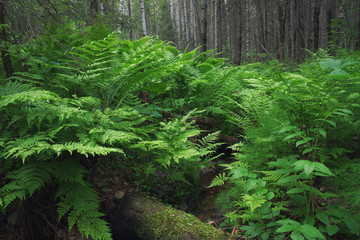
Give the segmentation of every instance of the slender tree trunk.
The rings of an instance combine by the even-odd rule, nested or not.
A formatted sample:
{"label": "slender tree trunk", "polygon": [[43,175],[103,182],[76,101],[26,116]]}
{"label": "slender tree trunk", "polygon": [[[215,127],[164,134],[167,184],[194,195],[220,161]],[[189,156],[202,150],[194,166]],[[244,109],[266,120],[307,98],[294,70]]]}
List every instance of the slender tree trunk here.
{"label": "slender tree trunk", "polygon": [[92,21],[95,21],[99,12],[99,5],[97,0],[91,0],[90,5],[90,10]]}
{"label": "slender tree trunk", "polygon": [[290,38],[289,47],[290,45],[288,52],[288,57],[291,61],[295,61],[295,48],[296,44],[295,43],[296,39],[295,37],[296,25],[295,6],[295,0],[291,0],[289,1],[290,23],[289,32]]}
{"label": "slender tree trunk", "polygon": [[200,37],[201,51],[203,52],[207,51],[207,0],[201,0],[201,20],[200,33]]}
{"label": "slender tree trunk", "polygon": [[193,49],[197,46],[196,35],[196,24],[195,13],[195,9],[194,0],[190,0],[190,29],[191,49]]}
{"label": "slender tree trunk", "polygon": [[242,51],[241,52],[242,48],[241,27],[242,26],[241,21],[241,9],[242,3],[241,5],[241,0],[236,0],[235,8],[234,9],[235,17],[236,21],[234,25],[234,36],[235,40],[234,47],[235,45],[234,58],[234,64],[239,65],[241,61]]}
{"label": "slender tree trunk", "polygon": [[[0,31],[0,40],[3,45],[4,43],[2,50],[1,49],[1,54],[4,70],[7,78],[11,77],[12,76],[14,72],[11,60],[10,55],[7,49],[7,40],[6,31],[5,27],[2,27]],[[0,1],[0,25],[6,24],[5,23],[5,8],[4,1]]]}
{"label": "slender tree trunk", "polygon": [[[265,52],[265,37],[263,19],[262,6],[262,2],[261,0],[257,0],[255,1],[256,11],[257,27],[257,36],[258,34],[257,41],[258,41],[256,44],[258,49],[258,53],[261,54]],[[258,59],[261,60],[261,58]]]}
{"label": "slender tree trunk", "polygon": [[215,22],[216,28],[216,43],[215,47],[219,53],[222,52],[222,43],[223,45],[222,38],[223,40],[222,35],[222,1],[224,0],[216,0],[216,4],[215,13],[216,18]]}
{"label": "slender tree trunk", "polygon": [[187,12],[186,4],[186,0],[180,0],[181,7],[180,5],[181,11],[181,21],[182,25],[183,37],[184,47],[188,45],[189,41],[188,25]]}
{"label": "slender tree trunk", "polygon": [[284,56],[285,48],[284,50],[285,40],[285,3],[279,2],[278,9],[278,28],[279,26],[278,32],[277,51],[277,57],[280,61],[284,61]]}
{"label": "slender tree trunk", "polygon": [[119,0],[119,12],[121,15],[124,14],[124,0]]}
{"label": "slender tree trunk", "polygon": [[[132,11],[131,0],[128,0],[128,15],[131,20],[132,15]],[[131,23],[130,30],[130,34],[129,32],[130,38],[131,39],[133,39],[133,34],[132,25]]]}
{"label": "slender tree trunk", "polygon": [[321,48],[326,49],[328,45],[328,38],[327,23],[328,25],[327,18],[327,10],[328,0],[321,0],[320,8],[319,21],[319,48]]}
{"label": "slender tree trunk", "polygon": [[180,26],[181,28],[180,19],[180,2],[181,1],[177,0],[174,5],[175,9],[175,19],[176,19],[175,23],[176,27],[176,31],[178,46],[179,49],[182,49],[181,33]]}
{"label": "slender tree trunk", "polygon": [[140,11],[142,22],[142,35],[145,36],[147,35],[146,17],[145,13],[145,9],[144,0],[139,0],[140,2]]}
{"label": "slender tree trunk", "polygon": [[175,36],[174,31],[176,31],[176,26],[174,10],[174,0],[168,0],[169,7],[170,21],[171,19],[172,28],[172,32],[171,37],[172,35],[172,41],[175,42],[176,42],[176,37],[178,36]]}
{"label": "slender tree trunk", "polygon": [[251,0],[246,0],[246,61],[249,62],[250,62],[250,23],[250,14]]}

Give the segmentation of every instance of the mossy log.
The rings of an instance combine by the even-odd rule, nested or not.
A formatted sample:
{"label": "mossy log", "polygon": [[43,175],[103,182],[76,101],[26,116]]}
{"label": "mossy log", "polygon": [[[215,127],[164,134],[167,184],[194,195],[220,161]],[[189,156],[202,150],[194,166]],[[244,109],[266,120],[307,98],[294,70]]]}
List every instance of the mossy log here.
{"label": "mossy log", "polygon": [[121,236],[122,232],[127,231],[131,232],[143,240],[152,240],[156,239],[169,240],[208,240],[206,239],[217,240],[228,239],[222,231],[213,227],[212,225],[202,222],[194,216],[185,212],[168,206],[154,199],[148,198],[141,194],[137,193],[130,193],[125,195],[122,199],[116,201],[113,209],[110,214],[111,223],[114,235],[114,239],[117,239],[116,235]]}

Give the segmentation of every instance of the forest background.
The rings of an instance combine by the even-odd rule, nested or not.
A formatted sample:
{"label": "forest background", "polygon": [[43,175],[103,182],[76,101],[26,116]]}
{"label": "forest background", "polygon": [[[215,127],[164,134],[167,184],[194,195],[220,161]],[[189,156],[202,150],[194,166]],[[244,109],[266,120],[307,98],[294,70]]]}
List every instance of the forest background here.
{"label": "forest background", "polygon": [[[360,171],[359,148],[360,120],[360,63],[359,59],[360,37],[360,0],[338,0],[222,0],[14,0],[10,1],[0,0],[0,28],[2,71],[0,95],[0,145],[1,175],[0,204],[4,215],[0,219],[2,228],[14,239],[35,239],[41,234],[44,239],[53,239],[54,235],[90,237],[94,239],[111,239],[111,230],[99,200],[110,186],[103,173],[121,175],[124,179],[110,180],[124,187],[124,180],[171,204],[182,200],[190,207],[199,195],[198,182],[204,168],[224,151],[221,142],[226,142],[226,152],[231,154],[227,161],[215,160],[225,170],[215,178],[210,187],[227,185],[217,199],[217,205],[223,212],[222,226],[239,229],[237,236],[258,239],[354,239],[359,235]],[[173,238],[158,230],[156,238]]]}

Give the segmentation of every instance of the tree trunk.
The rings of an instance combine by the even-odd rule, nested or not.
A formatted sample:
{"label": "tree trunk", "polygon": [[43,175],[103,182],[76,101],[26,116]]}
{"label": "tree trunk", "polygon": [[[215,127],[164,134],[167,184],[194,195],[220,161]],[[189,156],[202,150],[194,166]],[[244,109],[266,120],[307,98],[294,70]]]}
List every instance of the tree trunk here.
{"label": "tree trunk", "polygon": [[181,1],[177,0],[174,5],[175,9],[175,19],[176,31],[178,46],[176,46],[180,49],[182,48],[181,41],[181,37],[180,24],[181,26],[180,21],[180,2]]}
{"label": "tree trunk", "polygon": [[188,45],[189,41],[188,26],[187,12],[186,5],[186,0],[180,0],[181,18],[182,30],[183,36],[183,40],[184,44],[183,45],[184,47]]}
{"label": "tree trunk", "polygon": [[285,46],[285,15],[286,17],[285,11],[286,7],[284,6],[287,4],[280,2],[279,1],[278,10],[278,28],[279,26],[278,32],[277,51],[277,57],[280,61],[284,61],[285,49],[284,50]]}
{"label": "tree trunk", "polygon": [[91,0],[90,5],[90,10],[91,18],[93,22],[92,23],[96,21],[97,16],[99,12],[99,5],[97,0]]}
{"label": "tree trunk", "polygon": [[328,25],[327,18],[327,10],[328,0],[321,0],[320,8],[319,21],[319,48],[326,49],[328,45],[328,38],[327,23]]}
{"label": "tree trunk", "polygon": [[191,49],[193,49],[197,46],[196,35],[196,27],[195,10],[194,0],[190,0],[190,33]]}
{"label": "tree trunk", "polygon": [[201,51],[203,52],[207,51],[207,0],[201,0],[201,20],[200,33],[200,37]]}
{"label": "tree trunk", "polygon": [[289,1],[290,19],[289,34],[290,36],[289,43],[288,58],[289,60],[294,61],[295,59],[295,40],[296,42],[295,35],[296,25],[295,6],[295,0],[291,0]]}
{"label": "tree trunk", "polygon": [[241,27],[242,26],[241,21],[241,0],[236,0],[235,8],[234,9],[234,13],[236,21],[234,25],[234,35],[235,41],[234,45],[235,49],[234,54],[234,64],[239,65],[241,61],[242,49]]}
{"label": "tree trunk", "polygon": [[[258,36],[256,45],[258,46],[257,49],[258,54],[261,54],[265,52],[265,37],[263,19],[263,15],[262,10],[263,6],[262,5],[262,1],[258,0],[256,1],[255,2],[256,9],[257,27],[257,34]],[[260,56],[258,60],[262,60]]]}
{"label": "tree trunk", "polygon": [[217,52],[221,53],[222,51],[222,43],[223,45],[222,38],[222,1],[224,0],[216,0],[215,16],[216,16],[215,22],[216,28],[216,43],[215,47],[217,50]]}
{"label": "tree trunk", "polygon": [[250,14],[251,0],[246,0],[246,60],[249,64],[250,60],[250,23]]}
{"label": "tree trunk", "polygon": [[174,42],[176,42],[176,37],[178,36],[174,36],[174,31],[176,30],[176,26],[174,10],[174,3],[173,1],[175,0],[168,0],[169,7],[169,11],[171,23],[172,25],[172,32],[171,30],[172,34],[171,35],[173,43]]}
{"label": "tree trunk", "polygon": [[119,0],[119,12],[122,16],[124,13],[124,0]]}
{"label": "tree trunk", "polygon": [[[0,40],[3,45],[4,43],[2,50],[1,49],[1,54],[4,70],[7,78],[11,77],[12,76],[14,72],[11,60],[10,55],[7,49],[7,43],[6,28],[3,26],[0,31]],[[5,8],[4,1],[0,1],[0,25],[4,25],[5,23]]]}
{"label": "tree trunk", "polygon": [[142,22],[142,35],[144,36],[148,35],[147,34],[146,20],[145,9],[144,0],[139,0],[140,2],[140,11]]}
{"label": "tree trunk", "polygon": [[[132,13],[131,0],[128,0],[128,15],[131,19]],[[129,36],[130,34],[130,39],[133,39],[133,33],[132,26],[130,26],[130,31]]]}
{"label": "tree trunk", "polygon": [[125,197],[117,201],[109,214],[113,232],[113,238],[122,237],[124,231],[130,231],[143,240],[151,240],[155,239],[170,240],[174,239],[181,240],[197,239],[208,240],[225,240],[227,238],[223,232],[215,228],[209,224],[204,223],[195,217],[180,210],[175,209],[157,201],[137,193],[128,193]]}

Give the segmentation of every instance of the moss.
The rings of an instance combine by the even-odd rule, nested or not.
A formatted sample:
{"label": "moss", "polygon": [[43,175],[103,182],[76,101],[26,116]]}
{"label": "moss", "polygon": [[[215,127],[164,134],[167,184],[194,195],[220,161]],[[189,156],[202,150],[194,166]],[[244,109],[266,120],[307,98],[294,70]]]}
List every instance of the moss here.
{"label": "moss", "polygon": [[148,199],[146,202],[139,200],[136,204],[142,204],[144,211],[142,214],[140,227],[137,231],[137,234],[144,239],[175,239],[179,240],[184,239],[184,240],[193,239],[227,239],[222,231],[219,230],[210,225],[203,223],[194,216],[184,212],[164,205],[155,201]]}

